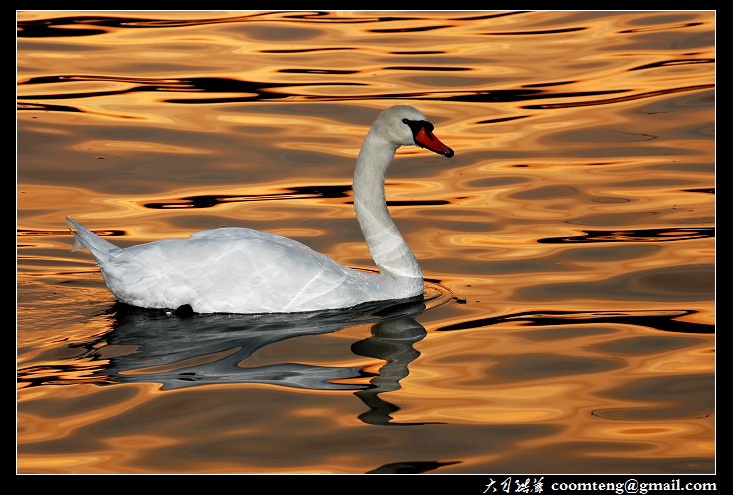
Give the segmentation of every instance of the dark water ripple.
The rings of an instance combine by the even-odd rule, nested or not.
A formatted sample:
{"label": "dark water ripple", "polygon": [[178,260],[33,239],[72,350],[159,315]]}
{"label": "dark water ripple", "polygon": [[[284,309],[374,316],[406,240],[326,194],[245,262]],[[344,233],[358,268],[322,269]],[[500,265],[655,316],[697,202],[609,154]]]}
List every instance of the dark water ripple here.
{"label": "dark water ripple", "polygon": [[715,332],[715,326],[706,324],[683,321],[678,318],[696,314],[696,310],[624,311],[615,312],[603,311],[593,312],[575,311],[539,310],[541,311],[522,312],[466,321],[441,327],[436,331],[447,331],[489,327],[504,323],[520,323],[525,326],[545,326],[592,323],[607,323],[630,324],[671,332],[703,334],[710,334]]}
{"label": "dark water ripple", "polygon": [[[543,99],[583,99],[579,101],[525,105],[524,109],[549,109],[612,104],[684,92],[712,89],[715,85],[707,84],[638,93],[610,98],[596,99],[592,97],[634,92],[630,89],[568,92],[554,92],[536,89],[500,89],[465,91],[443,91],[342,95],[312,95],[294,92],[292,88],[329,86],[340,87],[369,86],[365,83],[353,82],[333,82],[321,81],[309,83],[283,84],[218,77],[199,77],[174,79],[134,78],[122,78],[110,76],[61,75],[31,78],[21,81],[19,85],[43,84],[85,81],[115,82],[135,85],[117,90],[43,94],[25,96],[19,95],[18,100],[26,103],[19,105],[18,110],[38,110],[38,105],[29,102],[48,99],[78,99],[104,97],[140,92],[173,93],[193,93],[238,94],[232,97],[178,98],[164,99],[165,103],[188,104],[203,104],[264,101],[288,99],[316,101],[393,99],[414,99],[480,103],[519,102]],[[56,106],[56,110],[79,111],[73,107]],[[453,68],[449,70],[471,70],[463,68]],[[432,70],[427,67],[419,70]]]}
{"label": "dark water ripple", "polygon": [[[99,35],[123,29],[158,28],[172,28],[248,22],[269,21],[275,19],[282,22],[295,22],[302,24],[307,22],[348,24],[361,23],[378,23],[389,21],[422,20],[420,16],[391,15],[387,16],[377,16],[373,15],[361,16],[353,15],[347,18],[321,11],[305,12],[274,11],[240,16],[193,19],[157,19],[137,17],[87,16],[71,16],[17,21],[18,38],[80,37]],[[479,21],[521,14],[524,12],[501,12],[446,19],[450,21]],[[390,33],[406,32],[405,29],[375,29],[371,32]],[[410,29],[412,31],[423,31],[453,26],[428,26]],[[486,33],[489,34],[520,34],[509,31],[509,33]],[[543,34],[538,31],[524,34]],[[585,28],[571,28],[571,30],[579,30]],[[565,29],[558,32],[569,32]]]}
{"label": "dark water ripple", "polygon": [[[69,99],[74,100],[78,99],[104,97],[140,92],[173,93],[188,92],[213,93],[229,93],[243,95],[233,98],[211,98],[169,99],[164,102],[171,103],[203,104],[214,103],[264,101],[291,98],[298,96],[305,99],[320,99],[322,98],[303,95],[296,95],[287,91],[277,92],[272,89],[284,89],[302,86],[362,86],[366,84],[344,82],[332,83],[326,82],[295,84],[283,84],[246,81],[220,77],[203,77],[175,79],[125,78],[101,76],[64,75],[49,77],[32,78],[20,82],[19,85],[57,83],[75,81],[82,81],[115,82],[129,84],[134,84],[134,86],[116,90],[75,93],[65,93],[25,96],[18,96],[19,100]],[[34,108],[18,108],[22,109],[36,109]]]}
{"label": "dark water ripple", "polygon": [[[323,199],[350,198],[351,185],[320,185],[316,186],[295,186],[284,189],[281,193],[241,195],[229,195],[225,194],[209,195],[198,195],[175,198],[159,201],[144,201],[139,203],[143,208],[158,209],[199,208],[210,208],[224,204],[254,201],[267,201],[290,200],[298,198],[303,199]],[[437,200],[388,200],[387,204],[391,207],[398,206],[433,206],[450,204],[450,200],[444,199]],[[344,201],[344,204],[353,204],[353,201]]]}
{"label": "dark water ripple", "polygon": [[285,200],[297,198],[305,199],[322,198],[345,198],[350,196],[351,184],[346,185],[295,186],[283,189],[283,192],[268,194],[236,195],[198,195],[179,198],[173,198],[161,201],[145,201],[140,203],[142,207],[154,209],[179,208],[210,208],[221,204],[254,201],[268,201]]}
{"label": "dark water ripple", "polygon": [[[630,95],[607,99],[565,103],[524,106],[523,108],[532,109],[547,109],[566,108],[597,105],[603,105],[623,102],[660,96],[683,92],[705,90],[714,88],[715,84],[705,84],[701,85],[688,86],[655,91],[645,92]],[[572,95],[561,95],[566,97]]]}
{"label": "dark water ripple", "polygon": [[[17,21],[18,29],[17,36],[21,38],[78,37],[99,35],[122,29],[159,28],[171,28],[254,21],[262,17],[270,18],[277,13],[271,12],[241,16],[198,19],[156,19],[137,17],[83,16],[59,17],[36,20]],[[285,15],[281,18],[301,21],[331,15],[325,12],[311,14]]]}
{"label": "dark water ripple", "polygon": [[585,230],[583,235],[576,236],[543,238],[536,241],[545,244],[580,243],[619,242],[664,242],[704,238],[715,237],[715,227],[700,227],[698,228],[665,228],[643,229],[605,230]]}

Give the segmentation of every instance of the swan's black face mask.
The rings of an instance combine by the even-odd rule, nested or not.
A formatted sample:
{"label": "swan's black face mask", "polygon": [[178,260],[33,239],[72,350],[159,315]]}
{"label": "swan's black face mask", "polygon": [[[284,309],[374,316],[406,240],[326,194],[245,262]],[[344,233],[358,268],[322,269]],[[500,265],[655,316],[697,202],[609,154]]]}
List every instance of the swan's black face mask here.
{"label": "swan's black face mask", "polygon": [[441,154],[449,158],[453,156],[454,154],[453,150],[441,142],[433,133],[434,126],[430,122],[424,121],[415,121],[407,119],[403,119],[403,122],[411,128],[416,145],[430,150],[436,153]]}

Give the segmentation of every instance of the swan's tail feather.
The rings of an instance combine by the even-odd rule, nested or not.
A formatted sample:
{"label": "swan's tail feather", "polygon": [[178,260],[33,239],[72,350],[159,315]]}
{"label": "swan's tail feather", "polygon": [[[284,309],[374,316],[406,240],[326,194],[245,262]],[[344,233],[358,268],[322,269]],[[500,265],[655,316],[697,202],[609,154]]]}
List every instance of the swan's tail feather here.
{"label": "swan's tail feather", "polygon": [[84,226],[71,218],[65,217],[71,233],[75,236],[75,241],[71,252],[84,248],[88,249],[99,262],[101,257],[103,259],[109,256],[110,251],[118,249],[118,247],[95,234]]}
{"label": "swan's tail feather", "polygon": [[74,252],[85,247],[84,246],[79,240],[80,239],[75,238],[74,243],[72,248],[72,252]]}

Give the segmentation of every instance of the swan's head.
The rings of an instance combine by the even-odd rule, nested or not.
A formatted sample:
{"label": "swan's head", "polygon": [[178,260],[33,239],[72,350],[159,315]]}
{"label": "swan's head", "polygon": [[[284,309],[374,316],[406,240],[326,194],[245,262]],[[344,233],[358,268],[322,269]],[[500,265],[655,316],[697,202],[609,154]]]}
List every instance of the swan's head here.
{"label": "swan's head", "polygon": [[397,105],[384,110],[374,122],[373,129],[385,139],[398,146],[411,145],[422,147],[449,158],[454,155],[453,150],[441,142],[433,133],[434,127],[420,111],[413,107],[406,105]]}

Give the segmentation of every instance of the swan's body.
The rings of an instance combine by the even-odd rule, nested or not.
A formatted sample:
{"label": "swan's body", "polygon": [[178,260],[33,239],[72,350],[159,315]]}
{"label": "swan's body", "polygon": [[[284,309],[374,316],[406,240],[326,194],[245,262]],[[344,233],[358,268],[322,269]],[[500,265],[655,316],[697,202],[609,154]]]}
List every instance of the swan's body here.
{"label": "swan's body", "polygon": [[188,304],[194,312],[269,313],[286,313],[350,307],[364,302],[408,298],[422,294],[424,289],[422,272],[415,256],[404,241],[387,210],[384,188],[385,171],[401,145],[417,145],[449,157],[453,156],[453,151],[441,143],[432,133],[433,127],[419,111],[409,106],[398,105],[381,112],[366,137],[357,161],[353,185],[355,211],[370,252],[380,270],[378,274],[354,270],[289,238],[245,228],[224,228],[194,233],[187,239],[166,239],[122,249],[101,238],[74,220],[66,219],[76,239],[74,249],[85,246],[96,259],[108,288],[121,302],[145,308],[177,308]]}

